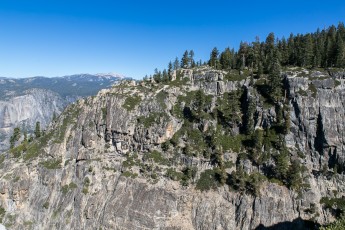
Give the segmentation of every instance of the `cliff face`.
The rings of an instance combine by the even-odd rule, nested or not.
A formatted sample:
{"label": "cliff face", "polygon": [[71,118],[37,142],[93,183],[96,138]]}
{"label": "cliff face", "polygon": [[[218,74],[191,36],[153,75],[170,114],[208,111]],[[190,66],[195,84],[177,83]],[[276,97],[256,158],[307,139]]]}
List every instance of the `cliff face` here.
{"label": "cliff face", "polygon": [[36,77],[32,78],[12,79],[4,78],[0,79],[0,152],[9,149],[10,144],[9,140],[14,128],[17,127],[27,131],[29,134],[33,133],[36,122],[40,122],[43,129],[51,122],[54,114],[59,115],[67,105],[84,96],[90,96],[96,94],[100,89],[109,87],[115,82],[123,77],[119,75],[93,75],[84,74],[52,78]]}
{"label": "cliff face", "polygon": [[[256,194],[238,190],[228,185],[214,184],[213,189],[201,191],[203,179],[212,184],[211,175],[204,177],[205,173],[217,167],[212,157],[208,157],[207,153],[214,154],[216,150],[204,145],[204,141],[199,142],[198,136],[219,131],[219,121],[207,115],[220,104],[219,98],[244,87],[243,101],[254,100],[253,125],[258,131],[274,125],[278,117],[273,105],[265,104],[259,93],[261,81],[242,76],[238,79],[227,78],[224,73],[206,69],[194,71],[189,70],[183,71],[183,78],[174,80],[167,85],[123,83],[111,89],[100,91],[96,97],[80,100],[66,109],[55,123],[50,125],[45,136],[28,145],[26,151],[16,150],[2,155],[0,161],[0,203],[6,212],[2,215],[2,223],[12,229],[243,229],[302,229],[333,221],[335,213],[320,203],[322,197],[340,198],[345,195],[344,174],[333,173],[335,167],[341,172],[345,154],[343,150],[344,112],[343,106],[345,87],[342,77],[332,77],[327,73],[291,70],[284,75],[286,97],[288,116],[291,121],[283,140],[289,152],[289,158],[298,160],[305,168],[300,184],[309,184],[298,190],[266,178],[260,183]],[[242,170],[251,175],[257,173],[265,174],[264,166],[256,166],[250,158],[242,158],[248,149],[231,147],[226,150],[226,145],[239,137],[241,122],[231,126],[229,137],[222,148],[222,159],[230,164],[225,170],[231,180],[231,172]],[[198,98],[197,92],[205,93],[204,113],[197,108],[198,103],[188,100],[191,94]],[[276,165],[268,160],[267,166]],[[190,176],[187,169],[194,169]],[[218,139],[226,134],[219,134]]]}
{"label": "cliff face", "polygon": [[0,147],[0,151],[5,150],[9,148],[9,138],[12,134],[14,128],[18,126],[23,129],[30,131],[34,130],[36,122],[40,122],[43,128],[51,121],[54,113],[60,114],[65,106],[69,103],[60,96],[60,95],[49,90],[41,89],[32,89],[26,91],[24,95],[20,96],[16,96],[7,101],[0,101]]}

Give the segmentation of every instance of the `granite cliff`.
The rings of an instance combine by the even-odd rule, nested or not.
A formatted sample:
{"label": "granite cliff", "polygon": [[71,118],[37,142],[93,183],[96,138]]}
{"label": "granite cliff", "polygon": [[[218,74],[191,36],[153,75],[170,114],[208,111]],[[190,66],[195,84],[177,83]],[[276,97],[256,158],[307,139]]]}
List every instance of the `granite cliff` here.
{"label": "granite cliff", "polygon": [[0,152],[8,149],[10,145],[9,139],[12,134],[15,127],[19,127],[31,134],[35,127],[36,122],[40,122],[43,129],[50,123],[54,115],[59,115],[67,105],[75,101],[79,98],[87,96],[95,95],[100,89],[109,87],[118,80],[124,78],[121,75],[109,74],[89,75],[91,74],[81,74],[69,76],[51,78],[39,77],[14,79],[6,78],[0,78]]}
{"label": "granite cliff", "polygon": [[197,68],[193,70],[181,70],[173,73],[171,82],[164,83],[124,81],[109,89],[102,90],[94,97],[79,100],[65,109],[56,122],[50,124],[44,136],[29,143],[24,143],[0,156],[0,221],[9,229],[292,229],[315,229],[318,225],[332,222],[341,208],[340,204],[345,193],[343,168],[345,156],[343,134],[345,130],[343,101],[345,96],[344,71],[338,70],[321,71],[301,69],[285,69],[282,74],[284,95],[280,102],[271,101],[265,90],[266,84],[265,76],[258,79],[251,77],[249,71],[239,73],[213,70],[208,68]]}

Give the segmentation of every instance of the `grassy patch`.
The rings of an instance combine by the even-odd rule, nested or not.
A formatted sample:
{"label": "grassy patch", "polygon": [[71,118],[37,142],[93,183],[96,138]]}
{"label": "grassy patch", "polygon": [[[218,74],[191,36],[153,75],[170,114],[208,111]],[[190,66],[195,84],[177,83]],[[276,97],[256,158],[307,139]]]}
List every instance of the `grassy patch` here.
{"label": "grassy patch", "polygon": [[334,80],[335,87],[339,86],[340,84],[341,86],[341,82],[338,80]]}
{"label": "grassy patch", "polygon": [[177,172],[176,169],[172,168],[168,168],[165,175],[170,179],[176,181],[181,181],[183,178],[184,174],[181,172]]}
{"label": "grassy patch", "polygon": [[84,180],[83,184],[83,188],[82,192],[86,195],[88,193],[88,189],[90,184],[90,180],[87,176]]}
{"label": "grassy patch", "polygon": [[154,124],[157,123],[158,119],[160,119],[162,116],[165,119],[167,119],[167,117],[166,113],[160,112],[156,112],[152,113],[148,116],[147,117],[143,116],[138,117],[137,120],[139,124],[143,124],[145,128],[149,128],[150,127]]}
{"label": "grassy patch", "polygon": [[345,199],[341,198],[336,198],[322,197],[320,201],[320,203],[324,205],[326,207],[324,208],[334,209],[338,209],[342,211],[345,211]]}
{"label": "grassy patch", "polygon": [[100,109],[102,110],[102,116],[103,120],[106,120],[107,112],[107,108],[105,107]]}
{"label": "grassy patch", "polygon": [[5,156],[4,155],[0,155],[0,163],[1,165],[4,161],[5,160]]}
{"label": "grassy patch", "polygon": [[314,84],[312,83],[311,82],[308,86],[308,88],[312,93],[312,97],[314,97],[315,98],[317,94],[317,90]]}
{"label": "grassy patch", "polygon": [[40,147],[38,143],[36,143],[38,142],[34,143],[28,146],[26,153],[23,158],[24,158],[25,161],[29,160],[33,158],[36,158],[40,153]]}
{"label": "grassy patch", "polygon": [[246,139],[244,135],[229,136],[227,135],[220,135],[222,136],[218,136],[218,140],[220,145],[222,146],[223,150],[228,151],[226,150],[231,150],[238,153],[240,152],[242,145],[242,141]]}
{"label": "grassy patch", "polygon": [[133,173],[129,171],[124,171],[121,175],[126,177],[129,178],[133,178],[133,179],[137,177],[139,175],[137,173]]}
{"label": "grassy patch", "polygon": [[133,110],[141,101],[141,97],[139,96],[128,96],[125,100],[124,105],[123,103],[122,107],[129,111]]}
{"label": "grassy patch", "polygon": [[168,159],[164,158],[161,153],[155,150],[149,153],[146,153],[143,158],[144,160],[148,160],[151,159],[156,163],[166,165],[169,163]]}
{"label": "grassy patch", "polygon": [[207,191],[208,190],[217,188],[219,184],[217,180],[215,171],[211,169],[208,169],[206,170],[200,174],[200,178],[197,182],[196,187],[196,189],[203,191]]}
{"label": "grassy patch", "polygon": [[0,223],[2,223],[2,220],[6,212],[4,208],[1,206],[0,207]]}
{"label": "grassy patch", "polygon": [[61,166],[62,160],[60,159],[52,159],[42,162],[39,163],[44,167],[48,169],[57,169],[61,168]]}
{"label": "grassy patch", "polygon": [[165,109],[166,107],[165,99],[167,98],[168,94],[168,93],[162,90],[162,91],[159,92],[156,96],[158,102],[161,107],[161,108]]}
{"label": "grassy patch", "polygon": [[58,133],[53,135],[57,137],[54,142],[57,143],[62,143],[66,134],[67,128],[69,124],[76,123],[76,120],[80,112],[80,110],[81,109],[77,108],[77,105],[72,105],[64,114],[63,113],[64,117],[62,125],[59,128]]}

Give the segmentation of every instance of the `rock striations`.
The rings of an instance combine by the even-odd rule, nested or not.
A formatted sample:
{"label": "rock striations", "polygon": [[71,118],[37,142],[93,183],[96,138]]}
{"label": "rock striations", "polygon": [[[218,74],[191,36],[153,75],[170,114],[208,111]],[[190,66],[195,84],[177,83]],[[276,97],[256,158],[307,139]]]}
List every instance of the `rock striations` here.
{"label": "rock striations", "polygon": [[[345,184],[342,166],[344,162],[344,123],[345,80],[335,71],[332,76],[323,72],[292,69],[284,72],[285,109],[283,114],[285,121],[289,116],[290,123],[282,141],[288,150],[288,159],[296,159],[305,169],[300,184],[308,184],[297,189],[284,182],[273,178],[266,170],[277,165],[273,157],[264,164],[255,164],[254,157],[245,157],[251,150],[242,146],[225,147],[241,136],[245,146],[246,141],[242,129],[246,121],[242,117],[249,109],[241,109],[240,119],[229,125],[229,135],[221,127],[221,120],[215,118],[214,112],[224,95],[243,89],[240,102],[253,101],[254,109],[251,119],[255,130],[267,130],[279,120],[279,105],[273,105],[266,101],[262,90],[266,79],[252,79],[249,74],[236,75],[204,68],[193,70],[184,70],[174,73],[174,80],[165,84],[124,81],[110,89],[101,90],[96,97],[89,97],[68,106],[55,123],[50,124],[44,136],[28,144],[24,150],[16,148],[0,156],[0,221],[10,229],[292,229],[304,229],[332,222],[336,214],[336,209],[325,205],[321,200],[342,198],[345,194]],[[247,175],[258,173],[264,175],[255,193],[237,189],[230,181],[234,171],[241,170]],[[228,180],[224,183],[209,181],[213,174],[205,178],[205,173],[220,167],[212,156],[220,150]],[[205,144],[209,133],[216,133],[220,130],[221,134],[213,134],[219,139],[228,137],[220,148]],[[9,126],[12,122],[11,105],[1,110],[3,127]],[[208,189],[203,189],[202,180],[213,185]],[[25,114],[25,103],[19,111]],[[199,96],[204,98],[200,109]],[[277,150],[274,156],[278,158],[281,151]]]}

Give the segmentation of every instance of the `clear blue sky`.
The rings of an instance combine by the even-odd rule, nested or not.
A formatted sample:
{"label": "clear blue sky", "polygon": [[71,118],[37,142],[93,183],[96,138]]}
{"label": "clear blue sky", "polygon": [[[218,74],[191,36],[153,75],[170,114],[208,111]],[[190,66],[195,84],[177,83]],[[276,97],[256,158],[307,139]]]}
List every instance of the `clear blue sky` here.
{"label": "clear blue sky", "polygon": [[279,37],[288,37],[291,32],[295,34],[315,31],[318,27],[322,29],[332,24],[337,25],[339,21],[345,21],[345,1],[313,1],[309,0],[271,1],[233,1],[227,0],[199,1],[177,0],[173,1],[151,0],[133,1],[129,0],[115,1],[98,0],[92,1],[82,0],[0,0],[0,76],[13,77],[47,76],[51,77],[79,73],[94,73],[115,72],[139,79],[146,74],[151,74],[156,67],[160,69],[166,68],[168,62],[176,57],[181,57],[185,49],[193,49],[197,60],[202,59],[207,61],[210,52],[214,46],[221,50],[228,46],[237,49],[240,41],[253,41],[256,35],[264,40],[269,32],[273,32]]}

